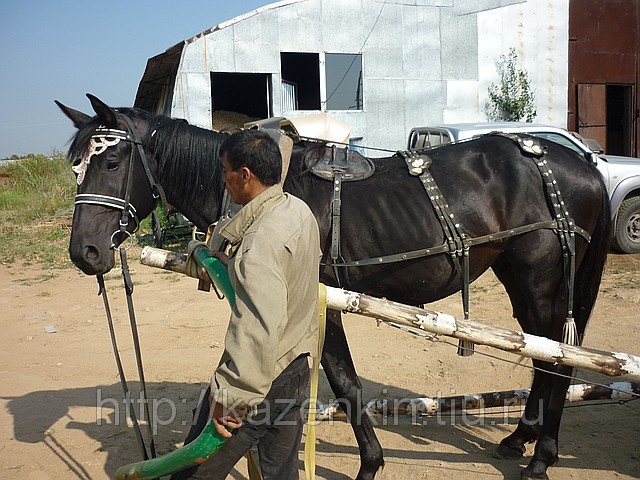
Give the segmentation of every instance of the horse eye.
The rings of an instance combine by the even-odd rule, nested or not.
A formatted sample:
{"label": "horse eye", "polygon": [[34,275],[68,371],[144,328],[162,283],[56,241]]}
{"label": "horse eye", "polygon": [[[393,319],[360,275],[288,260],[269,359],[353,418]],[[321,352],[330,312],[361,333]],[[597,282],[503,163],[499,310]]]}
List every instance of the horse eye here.
{"label": "horse eye", "polygon": [[113,171],[117,170],[119,166],[119,162],[115,162],[115,161],[113,162],[108,162],[106,167],[108,171]]}

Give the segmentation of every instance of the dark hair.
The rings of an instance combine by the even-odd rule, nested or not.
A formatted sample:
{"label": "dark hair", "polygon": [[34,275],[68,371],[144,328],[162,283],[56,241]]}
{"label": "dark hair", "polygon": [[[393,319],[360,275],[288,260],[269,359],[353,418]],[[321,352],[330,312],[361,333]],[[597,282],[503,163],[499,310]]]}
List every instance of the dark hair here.
{"label": "dark hair", "polygon": [[226,159],[234,171],[246,166],[263,184],[268,186],[275,185],[280,181],[282,168],[282,160],[279,146],[270,135],[262,131],[253,129],[254,130],[243,130],[228,137],[221,146],[219,152],[221,158],[226,155]]}

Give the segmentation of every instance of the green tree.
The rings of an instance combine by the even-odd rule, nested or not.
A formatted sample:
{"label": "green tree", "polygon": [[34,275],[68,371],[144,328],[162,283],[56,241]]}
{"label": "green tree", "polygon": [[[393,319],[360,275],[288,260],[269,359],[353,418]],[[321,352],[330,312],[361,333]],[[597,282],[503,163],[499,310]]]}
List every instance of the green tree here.
{"label": "green tree", "polygon": [[497,85],[493,83],[488,87],[489,100],[485,109],[488,119],[494,121],[522,121],[531,122],[536,118],[535,97],[531,89],[530,81],[527,72],[518,66],[518,57],[515,49],[511,48],[507,55],[501,55],[496,64],[496,69],[501,81]]}

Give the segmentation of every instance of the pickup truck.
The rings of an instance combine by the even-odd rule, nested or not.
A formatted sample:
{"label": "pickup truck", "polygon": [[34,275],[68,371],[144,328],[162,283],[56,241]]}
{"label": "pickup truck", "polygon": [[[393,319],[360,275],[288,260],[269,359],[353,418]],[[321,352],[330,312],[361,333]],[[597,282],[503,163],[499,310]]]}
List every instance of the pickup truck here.
{"label": "pickup truck", "polygon": [[604,179],[611,202],[611,217],[613,223],[611,245],[613,249],[623,253],[640,253],[640,159],[629,157],[597,154],[588,147],[583,139],[577,135],[560,128],[541,124],[513,122],[491,122],[487,123],[474,123],[444,124],[412,128],[409,134],[408,149],[425,149],[453,142],[462,141],[484,134],[496,131],[511,133],[525,133],[556,142],[577,152],[588,161],[595,163]]}

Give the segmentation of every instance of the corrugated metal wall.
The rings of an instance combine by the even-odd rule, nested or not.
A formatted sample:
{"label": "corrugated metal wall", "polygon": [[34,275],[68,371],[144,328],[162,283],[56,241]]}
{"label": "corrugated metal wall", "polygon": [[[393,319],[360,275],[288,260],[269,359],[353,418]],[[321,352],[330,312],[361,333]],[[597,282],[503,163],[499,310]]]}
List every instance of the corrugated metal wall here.
{"label": "corrugated metal wall", "polygon": [[185,43],[173,93],[171,114],[210,129],[212,121],[211,72],[242,72],[268,75],[271,85],[269,102],[274,116],[299,116],[310,112],[282,110],[282,82],[280,52],[301,52],[318,53],[320,60],[320,90],[325,99],[323,55],[331,53],[362,53],[362,84],[363,110],[330,111],[340,120],[353,126],[352,137],[362,137],[364,145],[394,149],[404,148],[408,132],[412,127],[426,124],[483,120],[488,84],[498,80],[494,62],[514,46],[531,76],[537,95],[538,121],[565,126],[567,106],[567,0],[389,0],[382,2],[375,0],[292,0],[270,5],[220,25]]}

